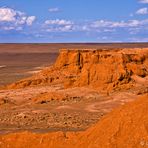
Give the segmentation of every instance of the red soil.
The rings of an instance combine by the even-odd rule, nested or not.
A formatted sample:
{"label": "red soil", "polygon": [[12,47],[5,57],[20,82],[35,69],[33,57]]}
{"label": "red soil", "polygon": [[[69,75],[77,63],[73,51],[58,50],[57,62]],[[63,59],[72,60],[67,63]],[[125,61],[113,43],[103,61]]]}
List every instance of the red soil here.
{"label": "red soil", "polygon": [[5,135],[0,137],[0,147],[3,148],[9,147],[14,148],[27,148],[25,147],[32,148],[45,148],[49,147],[56,148],[84,148],[88,147],[93,148],[116,148],[114,147],[121,148],[139,148],[146,147],[148,142],[148,108],[147,110],[148,104],[148,95],[146,95],[135,101],[117,109],[106,116],[99,122],[94,126],[87,130],[87,131],[79,133],[62,133],[62,132],[43,134],[35,134],[27,132],[11,134]]}

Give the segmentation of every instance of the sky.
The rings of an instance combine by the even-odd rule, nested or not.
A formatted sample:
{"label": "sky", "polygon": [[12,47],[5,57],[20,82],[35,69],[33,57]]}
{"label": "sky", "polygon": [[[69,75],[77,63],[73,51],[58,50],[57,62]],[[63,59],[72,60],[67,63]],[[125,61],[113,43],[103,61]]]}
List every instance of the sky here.
{"label": "sky", "polygon": [[100,43],[109,42],[148,42],[148,0],[0,0],[0,43],[42,43],[81,42],[96,42]]}

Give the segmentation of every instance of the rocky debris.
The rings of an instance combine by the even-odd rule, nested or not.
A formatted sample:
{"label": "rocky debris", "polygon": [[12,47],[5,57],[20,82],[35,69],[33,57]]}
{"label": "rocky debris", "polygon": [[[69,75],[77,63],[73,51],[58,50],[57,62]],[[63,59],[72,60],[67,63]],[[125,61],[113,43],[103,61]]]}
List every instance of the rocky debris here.
{"label": "rocky debris", "polygon": [[67,130],[72,130],[72,129],[76,131],[79,130],[83,130],[87,128],[92,124],[96,123],[98,120],[104,114],[102,113],[94,114],[87,112],[86,112],[83,116],[81,112],[71,112],[71,113],[64,111],[59,112],[61,111],[55,112],[57,111],[51,112],[45,112],[37,111],[31,112],[33,111],[27,112],[17,112],[19,111],[13,112],[13,111],[10,113],[1,113],[0,121],[1,131],[2,129],[2,128],[11,130],[12,129],[14,128],[18,130],[25,130],[23,129],[32,130],[49,130],[54,131],[54,129]]}
{"label": "rocky debris", "polygon": [[50,102],[61,102],[74,101],[78,101],[83,98],[80,98],[82,97],[70,95],[65,93],[59,92],[45,92],[47,93],[42,93],[38,95],[34,98],[31,99],[33,103],[42,104],[46,104]]}
{"label": "rocky debris", "polygon": [[13,101],[8,98],[2,98],[4,97],[0,98],[0,106],[3,105],[15,104],[14,103],[14,101]]}
{"label": "rocky debris", "polygon": [[144,87],[140,89],[139,89],[137,93],[137,95],[141,95],[148,94],[148,87]]}
{"label": "rocky debris", "polygon": [[1,95],[4,99],[6,95],[10,100],[16,102],[13,104],[5,104],[1,105],[0,112],[0,134],[6,131],[13,132],[13,129],[20,130],[26,129],[27,130],[36,130],[36,129],[40,130],[51,131],[55,131],[55,129],[62,130],[72,130],[76,131],[83,130],[95,123],[102,118],[105,114],[110,112],[113,109],[120,105],[122,105],[136,98],[137,93],[141,90],[144,90],[145,87],[138,87],[135,89],[127,90],[122,92],[118,92],[110,93],[107,97],[107,94],[99,94],[96,90],[88,88],[81,87],[65,89],[61,89],[58,85],[53,88],[50,86],[46,87],[42,86],[43,87],[30,87],[23,89],[5,90],[1,91]]}
{"label": "rocky debris", "polygon": [[[147,147],[148,137],[148,132],[147,128],[148,122],[148,112],[147,108],[148,104],[148,95],[146,95],[133,102],[119,108],[115,110],[106,116],[100,121],[95,125],[90,128],[84,132],[75,133],[73,132],[58,132],[43,134],[38,134],[27,132],[11,134],[0,136],[0,144],[1,148],[9,147],[14,148],[24,148],[28,146],[28,147],[33,148],[40,148],[40,147],[44,148],[48,147],[61,148],[70,148],[68,147],[75,148],[89,148],[87,147],[94,148],[98,148],[98,146],[102,148],[111,148],[118,147],[122,148],[129,147],[133,147],[138,148]],[[14,143],[15,140],[15,145]]]}

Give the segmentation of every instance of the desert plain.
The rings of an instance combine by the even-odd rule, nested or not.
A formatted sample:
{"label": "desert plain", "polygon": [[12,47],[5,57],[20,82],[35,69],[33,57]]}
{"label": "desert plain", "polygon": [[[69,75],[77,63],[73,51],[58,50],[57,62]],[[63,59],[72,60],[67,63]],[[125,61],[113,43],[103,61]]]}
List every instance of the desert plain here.
{"label": "desert plain", "polygon": [[72,147],[93,148],[107,148],[144,147],[148,146],[148,118],[147,114],[148,100],[148,44],[144,43],[96,44],[72,44],[0,44],[0,148],[4,148],[8,147],[13,148],[44,148],[48,147],[53,148],[68,148]]}

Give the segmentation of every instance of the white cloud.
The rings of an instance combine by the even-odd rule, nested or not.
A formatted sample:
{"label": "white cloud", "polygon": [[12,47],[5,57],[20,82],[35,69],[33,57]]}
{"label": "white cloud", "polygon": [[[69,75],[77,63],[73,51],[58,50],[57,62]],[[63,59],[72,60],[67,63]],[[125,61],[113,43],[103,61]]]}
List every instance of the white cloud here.
{"label": "white cloud", "polygon": [[133,28],[132,32],[133,30],[134,32],[135,28],[139,28],[139,30],[144,29],[146,29],[146,27],[148,24],[148,19],[140,20],[136,20],[118,21],[100,20],[99,20],[92,22],[89,21],[85,22],[74,22],[70,20],[58,19],[54,20],[47,20],[44,22],[43,29],[49,32],[93,32],[91,33],[99,32],[103,32],[105,33],[110,32],[110,33],[118,31],[116,30],[118,29],[122,29],[127,30],[131,28]]}
{"label": "white cloud", "polygon": [[60,10],[60,9],[56,7],[57,8],[49,8],[48,11],[51,12],[59,12]]}
{"label": "white cloud", "polygon": [[72,30],[73,26],[71,25],[67,25],[63,27],[62,26],[61,31],[63,31],[64,32]]}
{"label": "white cloud", "polygon": [[139,0],[140,3],[148,4],[148,0]]}
{"label": "white cloud", "polygon": [[56,19],[54,20],[46,20],[44,23],[44,27],[45,27],[47,32],[68,32],[74,30],[75,25],[73,24],[75,23],[69,20],[60,19]]}
{"label": "white cloud", "polygon": [[130,21],[126,22],[124,27],[136,27],[140,25],[141,25],[142,22],[138,20],[128,20]]}
{"label": "white cloud", "polygon": [[99,20],[94,22],[93,22],[91,26],[94,28],[107,28],[105,27],[110,28],[124,27],[127,27],[129,25],[127,24],[131,24],[124,21],[118,21],[118,22],[103,20]]}
{"label": "white cloud", "polygon": [[17,12],[10,8],[0,8],[0,22],[4,21],[9,22],[15,21],[15,17],[17,14]]}
{"label": "white cloud", "polygon": [[29,26],[31,26],[35,20],[37,18],[34,16],[29,16],[26,20],[26,24]]}
{"label": "white cloud", "polygon": [[104,29],[103,32],[115,32],[117,30],[113,29],[107,28],[109,29]]}
{"label": "white cloud", "polygon": [[148,24],[148,19],[144,19],[146,20],[129,20],[125,22],[126,21],[120,21],[116,22],[112,21],[101,20],[93,22],[91,26],[93,28],[120,28],[131,27],[135,27],[143,25]]}
{"label": "white cloud", "polygon": [[54,20],[46,20],[45,23],[47,25],[69,25],[73,24],[73,22],[68,20],[62,20],[64,19],[59,20],[61,19],[58,19]]}
{"label": "white cloud", "polygon": [[126,23],[124,21],[116,22],[104,20],[100,20],[93,22],[91,26],[94,28],[99,28],[112,27],[112,28],[117,27],[125,27],[126,25]]}
{"label": "white cloud", "polygon": [[3,30],[14,30],[15,28],[11,26],[9,27],[6,26],[6,28],[4,25]]}
{"label": "white cloud", "polygon": [[142,15],[147,14],[148,14],[148,8],[142,8],[138,10],[137,10],[136,14]]}
{"label": "white cloud", "polygon": [[69,32],[73,30],[73,26],[69,25],[65,26],[53,27],[51,27],[47,28],[46,31],[49,32]]}
{"label": "white cloud", "polygon": [[29,16],[27,15],[23,12],[15,10],[11,8],[5,7],[7,8],[3,7],[0,7],[0,30],[22,30],[23,26],[28,25],[26,26],[30,26],[32,25],[36,18],[35,16]]}

